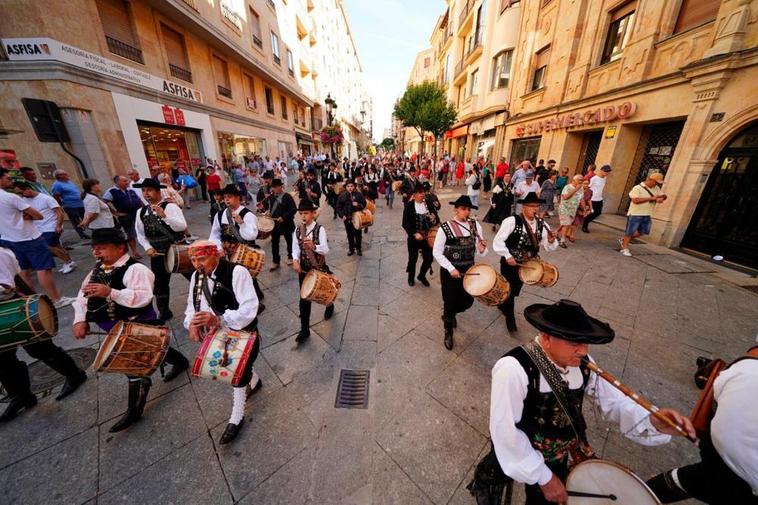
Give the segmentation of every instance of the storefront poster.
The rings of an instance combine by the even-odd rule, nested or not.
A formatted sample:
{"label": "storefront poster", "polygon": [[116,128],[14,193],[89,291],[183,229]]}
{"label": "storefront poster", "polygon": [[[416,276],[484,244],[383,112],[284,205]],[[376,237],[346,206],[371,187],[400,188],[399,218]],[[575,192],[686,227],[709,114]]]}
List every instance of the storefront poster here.
{"label": "storefront poster", "polygon": [[177,125],[181,126],[185,126],[186,124],[183,111],[179,108],[175,108],[174,110],[174,114],[176,122]]}
{"label": "storefront poster", "polygon": [[176,123],[174,111],[170,106],[162,105],[162,110],[164,121],[164,123],[172,125]]}

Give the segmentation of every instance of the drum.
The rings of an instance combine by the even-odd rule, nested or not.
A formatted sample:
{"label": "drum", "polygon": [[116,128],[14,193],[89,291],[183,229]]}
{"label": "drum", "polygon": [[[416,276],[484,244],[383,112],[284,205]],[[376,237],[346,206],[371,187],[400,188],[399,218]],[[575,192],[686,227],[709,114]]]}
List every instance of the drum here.
{"label": "drum", "polygon": [[234,252],[230,258],[230,262],[243,266],[247,269],[254,278],[261,272],[265,261],[265,252],[260,249],[256,249],[243,244],[238,244]]}
{"label": "drum", "polygon": [[434,246],[434,242],[438,231],[439,230],[439,226],[435,226],[428,231],[426,239],[429,246],[432,247]]}
{"label": "drum", "polygon": [[392,191],[394,192],[398,192],[402,186],[403,182],[404,181],[393,181],[392,184]]}
{"label": "drum", "polygon": [[[572,505],[608,505],[623,504],[646,505],[657,505],[661,503],[645,483],[645,482],[628,469],[615,463],[599,459],[590,459],[577,464],[569,474],[566,485],[569,496],[567,504]],[[609,496],[605,499],[596,495]]]}
{"label": "drum", "polygon": [[323,305],[329,305],[333,304],[337,297],[341,284],[337,278],[330,274],[317,270],[312,270],[307,273],[302,283],[300,296],[303,299]]}
{"label": "drum", "polygon": [[507,300],[510,294],[510,286],[507,280],[491,266],[487,264],[476,264],[467,270],[464,275],[463,284],[464,290],[479,301],[489,306],[495,306]]}
{"label": "drum", "polygon": [[366,202],[366,209],[370,211],[373,214],[377,213],[376,212],[376,205],[374,201],[369,199],[367,199]]}
{"label": "drum", "polygon": [[275,225],[275,221],[269,216],[265,215],[261,215],[257,217],[258,227],[258,231],[257,240],[263,240],[269,238],[272,234]]}
{"label": "drum", "polygon": [[188,250],[189,245],[176,244],[171,246],[165,254],[164,259],[164,265],[167,272],[176,273],[188,273],[194,271],[194,267],[190,259]]}
{"label": "drum", "polygon": [[334,191],[336,195],[339,195],[344,192],[345,188],[344,182],[338,182],[334,184]]}
{"label": "drum", "polygon": [[52,338],[56,335],[58,328],[57,312],[51,300],[45,295],[33,295],[28,297],[11,299],[0,303],[0,350],[15,348],[29,343]]}
{"label": "drum", "polygon": [[540,285],[543,287],[552,287],[558,282],[559,274],[557,267],[553,264],[544,261],[539,259],[531,259],[522,263],[519,269],[519,277],[526,285]]}
{"label": "drum", "polygon": [[119,321],[109,332],[102,343],[93,364],[93,368],[98,372],[109,373],[119,373],[131,376],[146,377],[152,375],[164,359],[171,340],[171,332],[168,327],[149,325],[139,323]]}
{"label": "drum", "polygon": [[373,224],[373,214],[367,209],[362,210],[354,212],[352,216],[352,222],[355,229],[358,230]]}
{"label": "drum", "polygon": [[253,350],[255,342],[258,337],[257,332],[238,331],[225,328],[220,328],[206,336],[197,352],[192,369],[192,376],[224,382],[236,387],[240,384],[245,372]]}

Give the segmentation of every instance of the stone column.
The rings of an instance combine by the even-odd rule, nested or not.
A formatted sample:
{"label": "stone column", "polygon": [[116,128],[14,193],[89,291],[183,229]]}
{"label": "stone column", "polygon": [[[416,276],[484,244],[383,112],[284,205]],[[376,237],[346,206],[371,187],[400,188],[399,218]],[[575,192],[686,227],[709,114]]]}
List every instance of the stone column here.
{"label": "stone column", "polygon": [[733,1],[723,1],[716,19],[716,31],[712,46],[704,53],[704,58],[730,53],[743,49],[745,36],[750,15],[750,8],[751,0],[731,0]]}

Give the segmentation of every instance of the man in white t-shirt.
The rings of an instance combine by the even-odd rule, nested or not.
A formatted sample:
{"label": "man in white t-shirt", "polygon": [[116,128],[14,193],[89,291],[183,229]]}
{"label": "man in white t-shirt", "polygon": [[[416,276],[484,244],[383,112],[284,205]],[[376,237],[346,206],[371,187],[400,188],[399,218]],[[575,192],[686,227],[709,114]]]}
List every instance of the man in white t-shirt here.
{"label": "man in white t-shirt", "polygon": [[40,284],[58,308],[71,304],[73,298],[61,297],[55,284],[52,269],[55,265],[52,255],[42,235],[33,222],[43,218],[42,214],[25,202],[17,195],[6,191],[14,185],[7,169],[0,168],[0,222],[4,223],[0,231],[0,246],[13,250],[22,270],[20,274],[25,283],[32,287],[31,271],[35,270]]}
{"label": "man in white t-shirt", "polygon": [[539,197],[541,190],[540,184],[535,181],[535,175],[533,169],[528,169],[525,173],[525,179],[514,183],[514,191],[513,191],[517,201],[515,211],[516,215],[520,215],[522,211],[522,205],[518,202],[528,194],[533,192]]}
{"label": "man in white t-shirt", "polygon": [[33,222],[41,233],[51,253],[65,263],[59,271],[65,274],[72,272],[76,266],[76,264],[66,250],[61,244],[60,239],[63,229],[64,212],[56,200],[50,196],[37,191],[30,184],[25,181],[16,182],[16,187],[21,193],[25,202],[40,213],[43,219]]}
{"label": "man in white t-shirt", "polygon": [[592,207],[592,213],[584,218],[582,229],[582,232],[589,233],[588,225],[602,213],[603,205],[603,195],[608,176],[612,170],[610,165],[607,164],[602,166],[600,170],[595,172],[595,175],[589,180],[589,187],[592,191],[591,201]]}

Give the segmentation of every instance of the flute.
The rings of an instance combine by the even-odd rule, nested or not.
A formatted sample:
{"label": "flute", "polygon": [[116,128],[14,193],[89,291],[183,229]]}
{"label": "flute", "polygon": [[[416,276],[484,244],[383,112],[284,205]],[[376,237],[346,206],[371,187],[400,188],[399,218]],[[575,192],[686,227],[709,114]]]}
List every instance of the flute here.
{"label": "flute", "polygon": [[683,428],[667,417],[660,412],[658,407],[654,405],[646,399],[642,397],[623,384],[611,374],[600,367],[591,361],[586,356],[581,360],[589,369],[618,389],[625,395],[633,400],[639,405],[649,412],[655,417],[676,430],[680,434],[692,442],[697,443],[698,439],[687,434]]}

